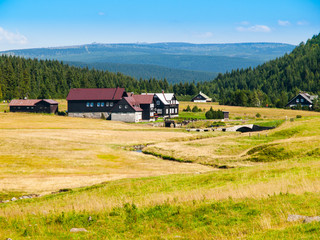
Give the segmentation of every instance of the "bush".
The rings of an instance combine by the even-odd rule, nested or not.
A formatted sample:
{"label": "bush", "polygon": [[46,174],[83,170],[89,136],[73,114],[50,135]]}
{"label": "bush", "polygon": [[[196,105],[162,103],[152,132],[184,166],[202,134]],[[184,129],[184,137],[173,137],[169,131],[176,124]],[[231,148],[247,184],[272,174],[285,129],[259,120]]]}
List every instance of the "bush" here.
{"label": "bush", "polygon": [[261,116],[260,112],[259,114],[258,112],[256,115],[257,118],[260,118]]}
{"label": "bush", "polygon": [[188,105],[186,109],[183,109],[183,111],[187,112],[191,112],[191,109],[189,105]]}
{"label": "bush", "polygon": [[207,119],[224,119],[224,115],[222,111],[220,110],[216,110],[218,111],[213,110],[212,107],[211,107],[209,111],[207,111],[205,115]]}
{"label": "bush", "polygon": [[302,118],[302,116],[300,115],[296,115],[296,118]]}
{"label": "bush", "polygon": [[199,112],[199,108],[196,106],[195,105],[192,109],[192,112]]}

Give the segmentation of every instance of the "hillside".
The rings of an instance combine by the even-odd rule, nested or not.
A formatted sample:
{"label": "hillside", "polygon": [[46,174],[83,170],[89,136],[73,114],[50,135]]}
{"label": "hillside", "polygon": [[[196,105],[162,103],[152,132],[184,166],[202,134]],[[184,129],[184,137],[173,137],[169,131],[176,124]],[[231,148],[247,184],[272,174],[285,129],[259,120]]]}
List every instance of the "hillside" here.
{"label": "hillside", "polygon": [[[147,76],[142,72],[150,72],[147,77],[158,77],[159,73],[159,69],[149,66],[153,65],[166,68],[161,68],[162,73],[160,78],[167,78],[170,83],[179,82],[181,78],[173,78],[172,73],[173,69],[207,72],[214,73],[230,71],[233,69],[241,68],[254,67],[268,60],[273,59],[291,51],[294,47],[293,45],[276,43],[246,43],[224,44],[201,44],[179,43],[156,43],[154,44],[92,44],[77,46],[50,48],[29,49],[5,51],[0,53],[8,55],[19,56],[27,58],[52,59],[73,62],[78,62],[88,64],[93,67],[103,70],[113,71],[114,65],[111,63],[116,63],[117,69],[124,70],[124,73],[139,78],[144,78]],[[185,82],[207,80],[207,76],[202,73],[193,72],[187,79],[181,79]],[[136,70],[130,66],[131,64],[140,66]]]}
{"label": "hillside", "polygon": [[110,72],[118,73],[119,72],[126,75],[133,77],[137,79],[148,79],[152,78],[159,79],[167,79],[168,82],[172,84],[182,82],[195,82],[208,81],[214,79],[219,73],[206,72],[186,70],[170,68],[155,65],[141,64],[130,64],[108,63],[103,63],[99,62],[95,63],[66,62],[65,62],[71,65],[79,67],[88,67],[89,69],[106,70]]}
{"label": "hillside", "polygon": [[282,107],[295,95],[301,90],[316,94],[320,94],[320,34],[314,36],[305,43],[302,43],[293,50],[290,54],[286,54],[282,57],[267,62],[255,68],[251,68],[234,70],[225,74],[221,74],[213,81],[199,84],[198,88],[203,90],[207,94],[216,98],[223,104],[245,106],[273,106]]}

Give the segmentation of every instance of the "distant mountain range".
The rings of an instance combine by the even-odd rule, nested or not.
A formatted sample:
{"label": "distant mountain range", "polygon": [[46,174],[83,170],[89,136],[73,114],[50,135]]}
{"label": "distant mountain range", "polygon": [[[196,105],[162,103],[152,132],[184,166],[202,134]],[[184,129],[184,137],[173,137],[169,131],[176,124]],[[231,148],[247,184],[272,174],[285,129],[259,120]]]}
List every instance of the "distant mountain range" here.
{"label": "distant mountain range", "polygon": [[22,50],[13,50],[0,52],[0,54],[19,56],[27,58],[50,59],[55,59],[63,61],[73,65],[111,71],[112,72],[120,72],[138,78],[148,79],[149,78],[166,78],[170,83],[197,81],[205,81],[213,79],[217,74],[232,70],[250,67],[254,67],[267,61],[282,56],[286,53],[290,53],[296,46],[292,45],[279,43],[245,43],[223,44],[201,44],[179,43],[159,43],[149,44],[145,43],[131,44],[100,44],[95,43],[86,45],[63,47],[26,49]]}

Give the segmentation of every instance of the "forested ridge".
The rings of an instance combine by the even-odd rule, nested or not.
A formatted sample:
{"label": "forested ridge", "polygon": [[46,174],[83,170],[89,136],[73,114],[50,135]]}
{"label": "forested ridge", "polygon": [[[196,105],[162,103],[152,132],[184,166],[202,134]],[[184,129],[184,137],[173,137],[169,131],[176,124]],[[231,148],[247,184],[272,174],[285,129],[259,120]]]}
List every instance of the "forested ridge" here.
{"label": "forested ridge", "polygon": [[219,74],[217,78],[213,81],[204,83],[200,86],[204,92],[220,100],[220,104],[246,106],[271,106],[284,107],[289,100],[300,91],[305,91],[311,93],[320,95],[320,34],[308,40],[305,44],[303,42],[293,50],[290,54],[286,54],[282,57],[265,63],[253,69],[249,68],[248,69],[234,70],[225,74]]}
{"label": "forested ridge", "polygon": [[148,80],[138,80],[120,73],[114,73],[92,69],[76,67],[67,65],[55,60],[48,60],[26,59],[20,57],[6,56],[0,56],[0,99],[5,99],[22,98],[26,97],[31,98],[66,98],[70,88],[93,88],[116,87],[124,87],[128,91],[139,92],[143,91],[156,92],[160,92],[162,89],[166,91],[172,91],[172,86],[168,84],[167,79],[161,80],[150,79]]}
{"label": "forested ridge", "polygon": [[198,83],[187,83],[169,84],[167,80],[146,79],[146,80],[129,77],[119,73],[115,74],[107,71],[101,71],[93,69],[74,67],[55,60],[46,60],[26,59],[18,57],[8,56],[0,56],[0,99],[22,98],[27,96],[29,98],[66,98],[70,88],[76,88],[80,87],[85,88],[124,87],[128,92],[131,91],[136,93],[145,92],[158,92],[162,90],[169,92],[173,92],[182,99],[189,99],[199,91],[203,92],[222,104],[244,106],[272,106],[283,107],[288,101],[291,98],[300,91],[305,91],[315,94],[320,94],[320,35],[316,35],[305,43],[302,43],[290,53],[252,69],[251,68],[234,70],[225,74],[219,74],[213,81]]}

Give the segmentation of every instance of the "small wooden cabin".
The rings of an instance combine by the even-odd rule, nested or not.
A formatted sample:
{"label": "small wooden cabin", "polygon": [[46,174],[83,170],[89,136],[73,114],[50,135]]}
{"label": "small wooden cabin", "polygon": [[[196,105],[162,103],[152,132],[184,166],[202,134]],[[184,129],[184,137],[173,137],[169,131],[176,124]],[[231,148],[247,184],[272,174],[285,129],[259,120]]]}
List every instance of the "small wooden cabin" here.
{"label": "small wooden cabin", "polygon": [[9,103],[10,111],[11,112],[25,112],[44,113],[54,113],[58,112],[58,102],[55,101],[51,99],[14,99]]}
{"label": "small wooden cabin", "polygon": [[206,95],[200,91],[199,94],[194,97],[193,97],[191,101],[194,102],[212,102],[212,99],[210,98]]}
{"label": "small wooden cabin", "polygon": [[311,95],[305,92],[300,92],[300,93],[289,101],[285,107],[288,107],[293,108],[298,106],[299,104],[301,107],[305,107],[306,106],[310,108],[313,106],[313,100],[317,99],[319,97],[316,95]]}

